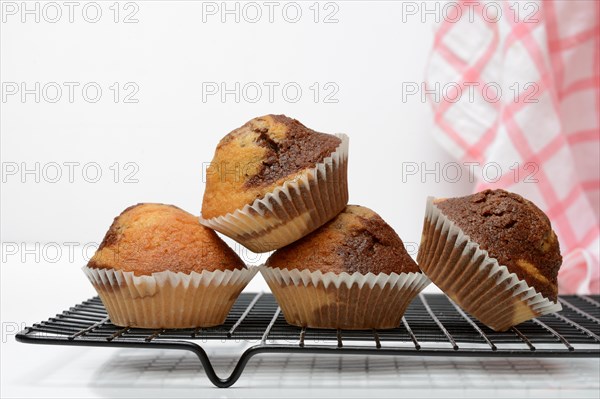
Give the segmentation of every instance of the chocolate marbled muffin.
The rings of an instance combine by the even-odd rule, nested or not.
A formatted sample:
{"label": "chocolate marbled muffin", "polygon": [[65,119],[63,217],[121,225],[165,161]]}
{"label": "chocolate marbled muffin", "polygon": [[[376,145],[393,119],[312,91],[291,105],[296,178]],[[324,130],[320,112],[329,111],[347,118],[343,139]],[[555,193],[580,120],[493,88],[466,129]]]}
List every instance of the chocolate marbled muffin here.
{"label": "chocolate marbled muffin", "polygon": [[558,240],[547,217],[535,204],[519,195],[502,190],[487,190],[466,197],[429,200],[422,240],[418,257],[419,266],[436,284],[458,304],[491,328],[501,331],[534,317],[559,310],[557,277],[562,261]]}
{"label": "chocolate marbled muffin", "polygon": [[368,208],[355,205],[348,205],[340,214],[316,231],[301,239],[274,252],[266,262],[267,266],[302,270],[306,269],[312,272],[319,271],[323,273],[332,272],[336,274],[344,272],[349,273],[373,274],[386,273],[416,273],[420,271],[416,263],[410,256],[405,249],[402,241],[395,231],[376,213]]}
{"label": "chocolate marbled muffin", "polygon": [[249,271],[239,257],[217,235],[214,231],[201,225],[197,217],[171,205],[145,203],[129,207],[114,220],[97,251],[84,270],[100,296],[113,323],[117,325],[147,328],[175,328],[204,327],[222,324],[236,298],[255,273],[255,269]]}
{"label": "chocolate marbled muffin", "polygon": [[398,326],[406,308],[412,300],[429,282],[406,251],[402,241],[393,229],[376,213],[365,207],[349,205],[332,220],[312,233],[272,254],[261,271],[282,309],[288,324],[318,328],[367,329],[394,328]]}
{"label": "chocolate marbled muffin", "polygon": [[265,252],[285,246],[318,228],[342,210],[348,200],[347,177],[347,162],[348,140],[347,136],[320,133],[308,128],[296,120],[282,115],[267,115],[252,120],[227,135],[219,142],[212,161],[206,173],[206,187],[202,207],[201,223],[231,237],[255,252]]}

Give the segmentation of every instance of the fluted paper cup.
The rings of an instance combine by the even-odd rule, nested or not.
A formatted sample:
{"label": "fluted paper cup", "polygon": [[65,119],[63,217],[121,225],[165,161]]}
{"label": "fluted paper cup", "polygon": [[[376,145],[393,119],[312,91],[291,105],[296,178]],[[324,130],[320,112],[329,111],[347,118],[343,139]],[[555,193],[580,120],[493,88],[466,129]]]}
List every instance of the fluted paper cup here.
{"label": "fluted paper cup", "polygon": [[189,274],[169,271],[155,273],[151,275],[135,276],[133,272],[123,272],[118,270],[90,268],[86,266],[83,270],[97,291],[108,313],[111,322],[118,326],[156,329],[161,328],[185,328],[208,327],[220,325],[224,322],[231,308],[243,289],[257,272],[257,267],[233,270],[193,272]]}
{"label": "fluted paper cup", "polygon": [[489,327],[496,331],[504,331],[513,326],[533,318],[562,310],[560,303],[551,301],[508,270],[506,266],[501,265],[466,234],[453,222],[444,215],[435,204],[432,196],[427,203],[422,240],[419,250],[417,261],[422,271],[446,294],[458,305]]}
{"label": "fluted paper cup", "polygon": [[226,235],[255,252],[266,252],[280,248],[299,239],[320,227],[343,210],[348,201],[347,166],[349,139],[345,134],[336,134],[342,141],[335,151],[321,162],[292,180],[286,182],[252,204],[224,215],[208,219],[200,218],[200,223]]}
{"label": "fluted paper cup", "polygon": [[360,330],[369,329],[386,329],[398,327],[408,306],[419,292],[431,282],[423,273],[379,274],[342,273],[338,274],[331,272],[326,273],[295,269],[291,270],[261,266],[260,270],[281,308],[287,322],[292,325],[311,328]]}

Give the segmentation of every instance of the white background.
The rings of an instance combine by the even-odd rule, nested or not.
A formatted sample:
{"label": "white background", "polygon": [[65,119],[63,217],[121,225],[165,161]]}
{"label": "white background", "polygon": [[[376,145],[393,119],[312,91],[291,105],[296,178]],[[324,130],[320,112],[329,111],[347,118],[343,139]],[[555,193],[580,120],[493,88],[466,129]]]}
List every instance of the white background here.
{"label": "white background", "polygon": [[[207,15],[201,2],[182,1],[167,5],[159,1],[138,2],[137,23],[114,23],[111,3],[101,3],[102,17],[96,24],[84,21],[82,5],[74,10],[74,23],[68,23],[68,7],[62,7],[62,19],[54,24],[44,21],[44,7],[40,5],[40,23],[35,23],[33,15],[5,15],[7,22],[2,25],[2,82],[25,83],[28,90],[40,81],[40,102],[36,104],[34,95],[8,94],[2,104],[1,143],[4,179],[2,194],[2,239],[6,241],[57,242],[100,242],[113,217],[126,207],[137,202],[161,202],[175,204],[198,215],[203,193],[202,167],[211,160],[218,139],[251,118],[268,113],[284,113],[321,132],[345,132],[351,137],[349,174],[350,202],[371,207],[382,215],[406,241],[419,242],[426,195],[467,194],[470,189],[466,173],[460,184],[436,182],[433,174],[422,184],[420,175],[410,176],[402,183],[402,162],[426,162],[429,169],[450,160],[431,138],[432,120],[430,106],[417,94],[402,102],[402,83],[421,83],[432,42],[435,15],[422,24],[419,16],[406,16],[400,3],[337,2],[336,23],[315,22],[311,2],[301,2],[302,17],[298,23],[286,23],[282,2],[273,13],[274,22],[269,24],[268,7],[262,6],[262,19],[256,23],[247,23],[240,5],[240,23],[235,23],[235,15]],[[204,103],[202,88],[204,82],[226,82],[228,89],[254,81],[263,87],[262,98],[254,104],[229,94],[223,103],[219,95],[209,96]],[[133,89],[122,89],[127,82],[138,84],[137,103],[114,102],[113,82],[118,82],[123,96]],[[318,81],[323,96],[334,89],[322,87],[330,81],[340,89],[333,97],[338,103],[315,102],[311,86]],[[103,90],[98,103],[88,103],[82,93],[84,84],[95,81]],[[281,88],[288,83],[298,84],[303,92],[298,102],[292,103],[295,91],[291,88],[286,102]],[[50,103],[57,91],[47,84],[53,82],[62,86],[62,98],[56,103]],[[279,84],[271,104],[264,81]],[[76,82],[73,103],[69,103],[67,82]],[[321,4],[319,19],[336,10]],[[24,169],[35,169],[38,162],[40,183]],[[69,182],[69,162],[80,163],[73,166],[73,182]],[[121,5],[120,18],[134,10]],[[120,173],[115,184],[114,163],[118,161]],[[246,8],[246,19],[254,18],[254,9]],[[133,169],[137,183],[126,183]],[[46,7],[46,18],[53,18],[55,11]],[[293,7],[287,7],[288,20],[294,17]],[[95,184],[97,165],[103,176]],[[62,175],[58,182],[52,183],[59,169]],[[251,101],[255,92],[250,90],[245,97]],[[88,100],[96,91],[90,87]],[[93,17],[92,7],[86,12]]]}
{"label": "white background", "polygon": [[[251,118],[268,113],[284,113],[321,132],[346,132],[351,137],[349,174],[350,202],[371,207],[393,226],[406,243],[419,243],[426,196],[465,195],[473,188],[465,171],[459,182],[444,181],[443,173],[403,176],[403,163],[415,162],[430,169],[452,161],[431,138],[432,120],[430,106],[418,95],[403,100],[402,83],[421,83],[433,39],[436,15],[406,15],[400,2],[349,1],[318,5],[319,15],[316,23],[313,2],[299,2],[302,16],[296,24],[294,7],[283,13],[284,2],[278,4],[269,23],[269,8],[258,1],[263,16],[254,24],[256,8],[245,8],[239,3],[239,23],[234,14],[221,15],[222,3],[141,1],[119,4],[118,23],[112,2],[99,2],[103,16],[94,24],[95,8],[79,2],[69,23],[69,8],[58,1],[62,16],[55,24],[56,9],[38,1],[39,15],[23,13],[22,2],[4,2],[0,35],[0,79],[3,85],[0,120],[2,173],[1,210],[2,266],[1,273],[2,347],[2,385],[3,395],[115,394],[114,390],[81,389],[106,360],[106,351],[64,352],[65,359],[78,352],[89,367],[74,365],[57,378],[34,384],[25,372],[33,355],[42,363],[33,380],[52,368],[57,348],[34,348],[14,343],[14,332],[94,294],[80,269],[104,235],[113,218],[127,206],[140,202],[171,203],[197,215],[200,211],[203,189],[202,167],[211,160],[218,139]],[[226,96],[224,102],[218,94],[202,99],[207,82],[232,88],[254,82],[263,87],[262,97],[254,104],[255,91]],[[291,90],[287,101],[281,87],[290,83],[303,89],[297,103]],[[97,102],[90,102],[96,92],[89,88],[87,101],[81,88],[91,82],[103,91]],[[250,264],[265,260],[235,246]],[[258,275],[248,290],[267,289]],[[126,103],[123,96],[138,88],[134,103]],[[265,82],[277,84],[272,103]],[[115,104],[113,83],[118,82],[120,97]],[[123,23],[123,19],[133,12],[137,23]],[[62,97],[54,104],[56,86],[62,87]],[[320,87],[320,99],[314,100],[314,82]],[[323,100],[337,86],[332,103]],[[71,103],[67,84],[76,85]],[[22,98],[22,88],[35,91]],[[97,167],[103,174],[95,184]],[[323,23],[327,15],[337,23]],[[27,2],[27,7],[34,10],[36,2]],[[217,15],[202,12],[213,10],[218,7]],[[36,81],[40,86],[36,103]]]}

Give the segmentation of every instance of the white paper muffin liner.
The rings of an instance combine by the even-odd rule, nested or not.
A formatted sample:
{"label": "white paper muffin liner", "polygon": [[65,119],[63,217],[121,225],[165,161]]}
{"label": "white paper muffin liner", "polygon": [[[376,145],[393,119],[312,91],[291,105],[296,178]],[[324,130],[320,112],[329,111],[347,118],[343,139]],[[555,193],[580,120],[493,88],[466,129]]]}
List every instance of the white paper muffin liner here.
{"label": "white paper muffin liner", "polygon": [[360,274],[356,273],[349,274],[345,272],[338,274],[331,272],[326,273],[295,269],[291,270],[261,266],[260,270],[277,300],[288,323],[296,326],[316,328],[365,329],[380,329],[397,328],[406,309],[418,293],[431,282],[423,273]]}
{"label": "white paper muffin liner", "polygon": [[111,322],[116,325],[126,327],[153,328],[185,328],[208,327],[222,324],[240,293],[258,271],[256,267],[238,270],[192,272],[188,274],[180,272],[165,271],[136,277],[133,272],[124,272],[119,270],[90,268],[86,266],[82,269],[98,293],[108,313]]}
{"label": "white paper muffin liner", "polygon": [[313,168],[306,171],[293,180],[289,180],[252,204],[224,215],[208,219],[200,218],[200,223],[224,234],[255,252],[266,252],[280,248],[301,238],[324,224],[343,210],[348,201],[347,166],[349,139],[346,134],[335,134],[341,139],[341,143],[336,150]]}
{"label": "white paper muffin liner", "polygon": [[428,277],[458,305],[489,327],[497,331],[504,331],[515,325],[536,317],[562,310],[560,303],[551,301],[508,270],[506,266],[501,265],[466,234],[457,225],[444,215],[434,203],[434,197],[428,197],[423,234],[418,256],[418,265]]}

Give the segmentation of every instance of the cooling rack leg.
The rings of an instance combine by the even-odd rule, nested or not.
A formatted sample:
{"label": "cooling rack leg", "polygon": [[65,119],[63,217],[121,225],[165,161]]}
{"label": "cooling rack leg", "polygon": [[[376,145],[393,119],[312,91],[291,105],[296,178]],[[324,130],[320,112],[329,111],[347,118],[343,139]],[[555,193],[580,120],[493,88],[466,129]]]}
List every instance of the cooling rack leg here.
{"label": "cooling rack leg", "polygon": [[188,347],[188,349],[195,353],[198,357],[203,367],[208,378],[216,387],[223,388],[227,388],[233,385],[240,377],[244,369],[250,358],[259,353],[259,350],[255,347],[250,348],[241,355],[237,363],[229,377],[223,379],[217,375],[211,362],[208,356],[202,347],[195,345],[192,347]]}

